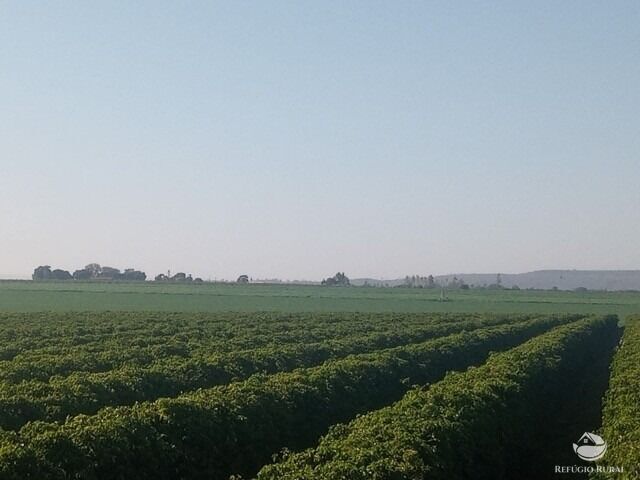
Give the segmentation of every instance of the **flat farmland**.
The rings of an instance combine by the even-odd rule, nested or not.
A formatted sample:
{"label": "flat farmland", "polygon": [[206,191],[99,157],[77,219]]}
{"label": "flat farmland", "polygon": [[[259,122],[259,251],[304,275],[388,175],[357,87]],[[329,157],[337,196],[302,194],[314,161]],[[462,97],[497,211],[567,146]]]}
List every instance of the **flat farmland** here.
{"label": "flat farmland", "polygon": [[[613,466],[622,465],[629,474],[618,478],[636,478],[638,457],[624,446],[637,435],[637,420],[625,375],[633,370],[637,350],[638,322],[629,318],[623,347],[616,352],[612,388],[608,388],[609,368],[622,332],[616,315],[558,314],[411,313],[310,313],[29,312],[0,314],[0,479],[230,479],[299,480],[468,478],[466,472],[475,471],[479,478],[549,478],[554,464],[576,461],[568,446],[584,432],[603,428],[609,439],[621,439],[619,419],[626,418],[624,433],[630,439],[611,444]],[[527,432],[554,439],[543,444],[517,442]],[[483,434],[485,442],[469,442]]]}
{"label": "flat farmland", "polygon": [[[579,461],[570,447],[584,432],[600,432],[610,444],[608,456],[597,464],[607,469],[595,478],[637,479],[639,459],[632,446],[638,437],[636,371],[639,331],[640,294],[629,292],[583,292],[488,290],[448,291],[443,302],[439,290],[415,289],[271,285],[42,282],[6,281],[0,283],[0,479],[138,479],[393,480],[487,478],[552,478],[555,465],[570,465]],[[550,439],[542,443],[519,441],[528,436]]]}
{"label": "flat farmland", "polygon": [[283,312],[481,312],[508,313],[570,313],[617,314],[622,318],[640,311],[640,292],[579,292],[520,290],[491,290],[447,291],[447,301],[440,301],[440,290],[399,288],[329,287],[296,285],[236,284],[210,284],[194,285],[139,283],[101,283],[0,281],[0,311],[26,312],[31,311],[119,311],[248,312],[262,311]]}

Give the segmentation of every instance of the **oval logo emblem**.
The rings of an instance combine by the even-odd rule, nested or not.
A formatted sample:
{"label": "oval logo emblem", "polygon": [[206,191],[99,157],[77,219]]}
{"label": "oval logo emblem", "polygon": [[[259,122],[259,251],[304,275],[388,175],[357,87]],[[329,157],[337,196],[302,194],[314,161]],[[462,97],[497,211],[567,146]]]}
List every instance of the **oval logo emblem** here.
{"label": "oval logo emblem", "polygon": [[574,452],[583,460],[591,462],[595,461],[603,457],[607,448],[606,442],[598,435],[589,432],[585,432],[578,441],[579,442],[573,444]]}

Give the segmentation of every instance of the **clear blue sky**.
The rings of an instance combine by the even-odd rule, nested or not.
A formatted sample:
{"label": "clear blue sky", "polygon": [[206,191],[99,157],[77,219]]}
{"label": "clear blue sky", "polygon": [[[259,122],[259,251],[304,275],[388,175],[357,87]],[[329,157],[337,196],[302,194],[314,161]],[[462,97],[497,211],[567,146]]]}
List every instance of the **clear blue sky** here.
{"label": "clear blue sky", "polygon": [[38,263],[74,269],[93,261],[121,268],[133,266],[154,274],[171,268],[213,278],[238,276],[320,279],[341,269],[351,276],[395,277],[413,273],[514,272],[545,268],[640,268],[640,5],[637,1],[379,2],[310,1],[282,2],[36,2],[0,1],[0,274],[28,275]]}

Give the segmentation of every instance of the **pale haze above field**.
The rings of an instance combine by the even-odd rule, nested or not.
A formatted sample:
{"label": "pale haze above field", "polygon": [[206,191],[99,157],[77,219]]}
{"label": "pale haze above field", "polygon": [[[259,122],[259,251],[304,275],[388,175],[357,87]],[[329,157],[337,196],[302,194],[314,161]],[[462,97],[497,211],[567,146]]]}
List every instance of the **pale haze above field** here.
{"label": "pale haze above field", "polygon": [[318,279],[342,270],[351,276],[387,277],[448,272],[515,272],[546,268],[631,269],[640,268],[640,7],[637,1],[433,2],[49,2],[4,1],[0,5],[0,274],[28,276],[41,263],[72,270],[90,263],[143,269],[151,276],[169,269],[209,278],[234,278],[243,272],[255,278]]}

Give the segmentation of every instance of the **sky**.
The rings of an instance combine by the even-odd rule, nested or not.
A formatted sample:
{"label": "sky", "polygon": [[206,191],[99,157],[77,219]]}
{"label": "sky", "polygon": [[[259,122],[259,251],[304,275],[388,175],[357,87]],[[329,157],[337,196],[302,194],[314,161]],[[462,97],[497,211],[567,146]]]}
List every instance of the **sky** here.
{"label": "sky", "polygon": [[27,276],[41,264],[73,270],[92,262],[119,268],[138,267],[151,276],[169,269],[217,280],[247,274],[255,278],[320,279],[342,270],[350,276],[385,278],[457,272],[520,272],[547,268],[640,269],[640,4],[636,1],[424,1],[233,1],[41,2],[0,0],[0,275]]}

